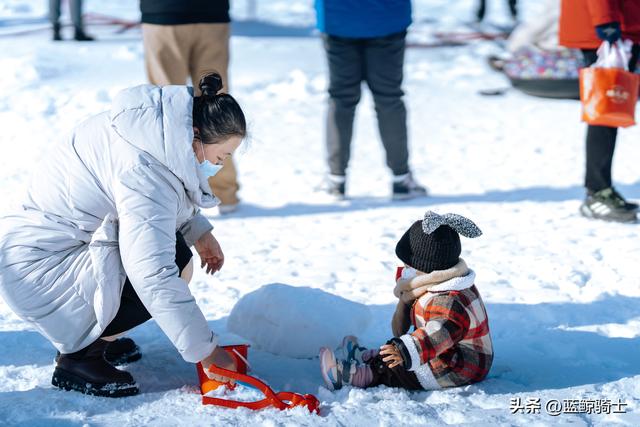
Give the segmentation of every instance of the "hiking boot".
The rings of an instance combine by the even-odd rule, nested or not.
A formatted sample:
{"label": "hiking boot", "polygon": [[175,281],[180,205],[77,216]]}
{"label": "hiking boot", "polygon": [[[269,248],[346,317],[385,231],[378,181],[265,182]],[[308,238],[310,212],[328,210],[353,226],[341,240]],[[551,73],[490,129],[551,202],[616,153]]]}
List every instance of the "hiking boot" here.
{"label": "hiking boot", "polygon": [[105,348],[109,343],[100,338],[86,348],[72,354],[62,354],[58,357],[57,364],[52,377],[52,385],[61,389],[78,391],[84,394],[106,397],[121,397],[135,395],[139,393],[138,387],[132,376],[127,372],[119,370],[106,361],[104,357]]}
{"label": "hiking boot", "polygon": [[[141,359],[142,355],[139,347],[132,339],[124,337],[126,338],[119,338],[112,342],[107,342],[104,353],[105,360],[114,366],[118,366],[132,363]],[[61,355],[60,352],[57,352],[54,360],[57,363]]]}
{"label": "hiking boot", "polygon": [[610,221],[626,223],[632,223],[637,221],[637,216],[638,204],[628,202],[612,187],[610,187],[596,192],[589,191],[585,200],[581,206],[580,211],[582,215],[588,218],[598,219],[606,221]]}
{"label": "hiking boot", "polygon": [[75,28],[74,40],[79,41],[95,41],[94,37],[87,35],[82,28]]}
{"label": "hiking boot", "polygon": [[346,192],[346,178],[345,176],[329,174],[325,178],[321,184],[317,188],[318,191],[324,192],[333,197],[337,200],[344,200]]}
{"label": "hiking boot", "polygon": [[394,176],[393,181],[393,200],[405,200],[414,198],[427,196],[427,189],[416,182],[411,173],[406,173],[408,174]]}
{"label": "hiking boot", "polygon": [[328,389],[332,391],[341,389],[345,385],[349,385],[357,387],[364,388],[371,384],[373,379],[373,374],[369,365],[363,364],[359,366],[355,360],[349,361],[336,358],[334,352],[328,348],[324,347],[320,349],[319,355],[321,372],[324,382]]}

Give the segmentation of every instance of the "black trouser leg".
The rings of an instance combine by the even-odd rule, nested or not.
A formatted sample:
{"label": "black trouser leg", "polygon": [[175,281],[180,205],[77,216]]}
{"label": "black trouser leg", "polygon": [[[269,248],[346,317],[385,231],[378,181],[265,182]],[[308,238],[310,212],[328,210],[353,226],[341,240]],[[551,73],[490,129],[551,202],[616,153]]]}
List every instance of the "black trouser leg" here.
{"label": "black trouser leg", "polygon": [[413,372],[407,370],[401,366],[397,366],[392,369],[387,367],[386,363],[382,361],[382,356],[380,354],[367,362],[371,369],[373,374],[373,382],[367,387],[374,387],[380,385],[384,385],[390,387],[402,388],[408,390],[421,390],[423,389],[416,376]]}
{"label": "black trouser leg", "polygon": [[361,94],[361,83],[363,79],[363,48],[361,40],[344,38],[324,35],[324,45],[328,60],[329,78],[329,102],[326,126],[326,141],[330,174],[345,176],[349,161],[354,119],[356,107],[360,100]]}
{"label": "black trouser leg", "polygon": [[[601,126],[588,125],[587,129],[586,144],[586,159],[585,186],[589,191],[596,192],[612,186],[612,165],[617,137],[617,128]],[[597,58],[597,54],[596,50],[591,49],[582,51],[583,53],[585,66],[589,66],[596,62]],[[629,65],[629,70],[635,69],[640,51],[640,45],[633,45],[632,56]]]}
{"label": "black trouser leg", "polygon": [[[136,293],[128,278],[127,278],[123,290],[119,309],[115,317],[103,332],[102,337],[107,337],[123,333],[151,319],[151,315],[145,307]],[[192,252],[181,233],[177,231],[176,236],[176,250],[175,261],[181,273],[188,264],[192,257]]]}
{"label": "black trouser leg", "polygon": [[509,8],[511,15],[514,19],[517,18],[518,13],[517,8],[517,0],[509,0],[508,2]]}
{"label": "black trouser leg", "polygon": [[486,0],[479,0],[478,8],[476,13],[477,19],[478,21],[482,21],[484,19],[486,12]]}
{"label": "black trouser leg", "polygon": [[50,0],[49,3],[49,17],[51,24],[55,25],[59,24],[59,20],[61,15],[61,0]]}
{"label": "black trouser leg", "polygon": [[82,0],[70,0],[70,11],[72,22],[75,28],[81,30],[83,29],[82,18]]}
{"label": "black trouser leg", "polygon": [[379,38],[370,39],[366,41],[364,54],[365,62],[365,78],[368,86],[373,96],[380,135],[386,154],[387,165],[392,171],[394,175],[403,175],[409,172],[408,158],[407,113],[403,98],[404,94],[402,88],[406,31]]}
{"label": "black trouser leg", "polygon": [[585,186],[588,190],[595,192],[612,186],[612,164],[617,136],[617,128],[589,125],[587,130],[586,145],[586,161]]}

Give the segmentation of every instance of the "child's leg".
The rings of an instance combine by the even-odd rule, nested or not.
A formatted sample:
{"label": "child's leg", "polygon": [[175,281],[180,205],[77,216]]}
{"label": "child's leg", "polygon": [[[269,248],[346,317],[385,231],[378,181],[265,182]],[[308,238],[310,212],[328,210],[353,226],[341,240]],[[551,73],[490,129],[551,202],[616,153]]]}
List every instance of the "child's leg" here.
{"label": "child's leg", "polygon": [[397,366],[391,369],[387,367],[386,363],[382,361],[382,356],[378,355],[366,362],[372,373],[372,382],[366,387],[374,387],[380,385],[385,385],[389,387],[393,387],[402,388],[408,390],[422,390],[423,388],[419,382],[415,374],[401,366]]}

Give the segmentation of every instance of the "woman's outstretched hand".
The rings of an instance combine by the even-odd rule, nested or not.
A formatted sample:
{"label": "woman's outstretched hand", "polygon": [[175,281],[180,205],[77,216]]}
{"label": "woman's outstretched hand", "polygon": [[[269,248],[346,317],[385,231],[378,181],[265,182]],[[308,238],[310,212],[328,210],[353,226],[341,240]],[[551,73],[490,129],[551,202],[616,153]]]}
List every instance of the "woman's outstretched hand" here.
{"label": "woman's outstretched hand", "polygon": [[236,363],[234,359],[227,351],[220,347],[216,347],[210,355],[201,361],[205,373],[210,379],[224,383],[230,382],[228,383],[235,384],[234,380],[226,377],[214,374],[209,371],[209,367],[212,365],[231,371],[237,371]]}
{"label": "woman's outstretched hand", "polygon": [[206,274],[213,274],[218,271],[220,271],[224,263],[224,255],[219,243],[215,238],[212,233],[205,233],[202,237],[195,242],[195,247],[201,259],[201,268],[206,268]]}

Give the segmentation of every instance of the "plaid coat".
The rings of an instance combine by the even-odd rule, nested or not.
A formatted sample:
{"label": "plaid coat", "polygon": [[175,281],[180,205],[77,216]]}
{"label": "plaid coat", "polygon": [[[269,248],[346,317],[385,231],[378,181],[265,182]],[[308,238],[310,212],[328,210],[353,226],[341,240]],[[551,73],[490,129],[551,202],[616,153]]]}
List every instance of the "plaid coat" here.
{"label": "plaid coat", "polygon": [[471,269],[465,277],[458,277],[431,287],[428,292],[416,300],[412,308],[411,317],[415,330],[410,334],[406,334],[399,337],[403,344],[402,353],[407,355],[410,360],[406,360],[409,370],[414,371],[423,388],[427,390],[464,385],[483,380],[489,372],[493,358],[493,352],[486,311],[478,291],[474,284],[476,274]]}

